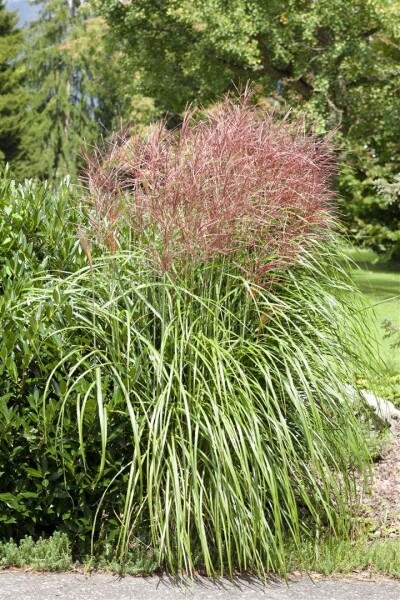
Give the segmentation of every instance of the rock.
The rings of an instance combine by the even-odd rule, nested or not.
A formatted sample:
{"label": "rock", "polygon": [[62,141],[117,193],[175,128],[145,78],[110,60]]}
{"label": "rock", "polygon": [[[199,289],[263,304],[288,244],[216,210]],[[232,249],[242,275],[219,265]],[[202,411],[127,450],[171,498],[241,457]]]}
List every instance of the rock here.
{"label": "rock", "polygon": [[372,391],[360,390],[359,395],[354,388],[350,386],[345,386],[350,398],[354,401],[361,395],[370,408],[372,408],[378,417],[380,419],[391,426],[392,430],[394,429],[394,420],[400,420],[400,410],[397,409],[392,402],[376,396]]}
{"label": "rock", "polygon": [[397,420],[400,419],[400,411],[396,408],[392,402],[376,396],[372,392],[361,390],[360,393],[369,406],[375,411],[379,418],[389,423],[393,420]]}

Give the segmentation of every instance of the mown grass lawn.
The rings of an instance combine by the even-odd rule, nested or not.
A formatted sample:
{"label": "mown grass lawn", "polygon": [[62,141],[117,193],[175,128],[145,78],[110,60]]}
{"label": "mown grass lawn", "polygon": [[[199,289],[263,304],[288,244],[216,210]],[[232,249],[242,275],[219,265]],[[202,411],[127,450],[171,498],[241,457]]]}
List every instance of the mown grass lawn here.
{"label": "mown grass lawn", "polygon": [[367,304],[367,311],[371,327],[375,331],[377,343],[377,351],[391,373],[400,373],[400,350],[391,348],[394,339],[384,338],[385,332],[381,325],[384,319],[390,319],[395,326],[400,328],[400,264],[384,264],[377,262],[377,255],[367,249],[352,249],[349,254],[355,265],[352,273],[354,280],[365,296]]}

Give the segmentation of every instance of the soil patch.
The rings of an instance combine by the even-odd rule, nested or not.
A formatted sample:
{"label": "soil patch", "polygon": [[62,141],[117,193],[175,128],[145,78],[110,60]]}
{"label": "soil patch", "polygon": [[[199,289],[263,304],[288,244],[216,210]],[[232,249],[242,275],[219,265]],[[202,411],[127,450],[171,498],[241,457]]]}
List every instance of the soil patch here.
{"label": "soil patch", "polygon": [[397,422],[394,437],[390,446],[381,459],[375,463],[372,478],[371,493],[368,495],[364,495],[362,502],[363,507],[362,516],[371,519],[371,524],[374,530],[372,533],[375,537],[400,537],[400,422]]}

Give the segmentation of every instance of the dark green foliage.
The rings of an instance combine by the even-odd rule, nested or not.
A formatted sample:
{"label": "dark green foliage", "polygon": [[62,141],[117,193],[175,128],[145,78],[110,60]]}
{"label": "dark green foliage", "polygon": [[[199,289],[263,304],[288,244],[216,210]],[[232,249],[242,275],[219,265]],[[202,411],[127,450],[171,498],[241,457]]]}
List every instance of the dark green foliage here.
{"label": "dark green foliage", "polygon": [[385,260],[400,261],[400,174],[397,174],[391,182],[383,179],[380,179],[375,182],[375,187],[378,191],[378,195],[373,197],[362,212],[358,215],[363,227],[360,234],[364,239],[365,243],[379,254]]}
{"label": "dark green foliage", "polygon": [[37,21],[31,23],[27,33],[23,59],[27,70],[27,86],[29,94],[28,106],[29,114],[23,142],[25,154],[25,160],[19,167],[18,173],[20,177],[59,178],[75,172],[77,158],[84,138],[93,136],[94,128],[92,116],[89,112],[92,100],[87,89],[87,74],[80,64],[73,60],[67,50],[77,19],[75,9],[71,9],[67,0],[44,0],[39,3],[39,15]]}
{"label": "dark green foliage", "polygon": [[17,64],[17,58],[22,48],[22,33],[16,28],[17,18],[16,13],[6,11],[4,0],[0,0],[0,7],[0,166],[19,157],[21,137],[23,130],[22,122],[25,108],[25,93],[22,83],[22,71],[21,66]]}
{"label": "dark green foliage", "polygon": [[[27,533],[51,532],[56,522],[71,509],[72,504],[64,483],[62,470],[54,455],[43,446],[43,416],[40,409],[40,397],[47,373],[51,371],[51,364],[63,351],[56,339],[41,348],[40,343],[47,333],[53,312],[51,302],[27,322],[19,319],[19,310],[9,311],[10,302],[15,302],[34,281],[40,287],[40,277],[56,268],[61,272],[77,269],[84,262],[76,237],[76,218],[71,208],[71,190],[65,185],[50,193],[47,184],[37,185],[32,184],[18,185],[6,173],[0,182],[0,359],[0,539],[12,535],[19,537]],[[56,408],[49,405],[48,414]]]}
{"label": "dark green foliage", "polygon": [[18,178],[33,177],[41,179],[58,180],[67,175],[76,176],[82,150],[85,143],[91,144],[102,135],[107,133],[113,122],[121,112],[125,100],[118,97],[118,76],[112,56],[104,40],[104,28],[91,14],[86,3],[82,7],[80,1],[56,0],[37,0],[38,10],[38,19],[30,24],[27,30],[21,60],[26,72],[27,104],[28,115],[24,123],[24,133],[22,141],[23,156],[16,166]]}
{"label": "dark green foliage", "polygon": [[[357,2],[357,9],[345,0],[336,3],[336,10],[332,12],[330,0],[321,0],[316,3],[305,0],[263,1],[232,0],[229,4],[223,0],[196,0],[177,3],[173,0],[160,1],[155,11],[153,0],[140,0],[133,3],[116,0],[94,0],[93,2],[116,30],[118,37],[133,54],[140,75],[143,88],[162,103],[165,109],[182,111],[187,101],[209,100],[217,97],[233,84],[250,79],[258,83],[263,91],[279,99],[288,99],[291,104],[301,101],[310,101],[314,112],[330,122],[331,126],[349,117],[346,111],[351,110],[351,120],[357,117],[354,106],[346,106],[347,99],[363,95],[364,87],[373,86],[379,66],[384,62],[383,51],[388,61],[393,57],[380,39],[368,39],[378,33],[393,33],[392,24],[386,24],[387,11],[382,14],[378,8],[379,2]],[[388,72],[381,73],[382,80],[387,84]]]}
{"label": "dark green foliage", "polygon": [[[57,419],[65,387],[65,372],[59,377],[52,377],[49,401],[44,414],[42,401],[46,383],[54,366],[70,349],[63,336],[55,333],[59,326],[74,327],[73,339],[84,347],[93,341],[84,328],[75,328],[77,317],[72,310],[72,298],[63,299],[62,313],[58,312],[60,298],[57,292],[26,320],[26,304],[22,300],[35,286],[40,298],[55,271],[58,278],[77,270],[87,263],[77,237],[76,200],[72,189],[63,183],[57,190],[50,190],[47,184],[15,184],[7,172],[0,182],[0,478],[0,539],[20,538],[27,534],[35,536],[52,533],[55,529],[67,533],[80,553],[88,552],[95,511],[104,489],[110,482],[106,469],[102,481],[94,488],[96,473],[84,470],[77,427],[71,414],[65,421],[67,431],[64,442],[68,459],[63,463],[57,451],[58,438]],[[95,411],[88,406],[86,416],[89,464],[96,464],[101,441]],[[120,423],[115,429],[116,449],[129,446],[128,424]],[[110,527],[116,528],[118,523],[111,506],[107,517],[100,519],[100,539],[105,538]],[[122,507],[120,482],[111,487],[116,506]],[[122,456],[111,458],[112,472],[122,464]],[[47,423],[53,423],[48,432],[48,440],[44,436]]]}
{"label": "dark green foliage", "polygon": [[29,182],[18,184],[10,178],[9,170],[6,170],[0,178],[0,289],[4,293],[10,284],[22,285],[25,279],[29,281],[46,270],[72,271],[82,264],[77,236],[78,223],[73,190],[66,183],[51,191],[47,183],[39,184]]}

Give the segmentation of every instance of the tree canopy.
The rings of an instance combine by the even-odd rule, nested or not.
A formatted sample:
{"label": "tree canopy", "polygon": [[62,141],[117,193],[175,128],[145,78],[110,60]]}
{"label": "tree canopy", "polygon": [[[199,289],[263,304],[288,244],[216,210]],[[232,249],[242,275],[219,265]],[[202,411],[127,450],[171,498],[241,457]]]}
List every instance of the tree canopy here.
{"label": "tree canopy", "polygon": [[377,89],[391,79],[398,64],[399,50],[394,39],[399,33],[400,26],[395,27],[390,17],[397,2],[337,0],[334,11],[330,0],[271,0],[267,3],[263,0],[141,0],[134,2],[115,0],[93,0],[94,4],[118,33],[118,39],[124,42],[127,54],[139,72],[142,89],[160,102],[169,110],[182,110],[187,102],[214,99],[234,84],[248,80],[256,82],[265,93],[281,96],[292,104],[310,102],[309,111],[324,117],[327,125],[349,124],[356,116],[354,106],[366,89]]}
{"label": "tree canopy", "polygon": [[316,122],[321,131],[338,128],[337,138],[341,151],[340,192],[345,201],[344,212],[353,230],[362,237],[367,233],[361,222],[367,203],[372,211],[379,211],[375,180],[383,176],[390,178],[400,170],[400,148],[398,142],[398,124],[400,120],[400,3],[396,0],[336,0],[333,9],[331,0],[250,0],[139,0],[134,2],[117,0],[93,0],[93,4],[111,25],[132,69],[137,73],[137,90],[156,99],[156,103],[167,113],[180,113],[188,102],[206,102],[218,98],[223,92],[248,80],[254,82],[260,94],[273,106],[282,110],[305,111],[311,121]]}
{"label": "tree canopy", "polygon": [[107,136],[118,118],[127,112],[124,106],[131,102],[123,88],[123,77],[118,69],[115,49],[108,43],[106,27],[102,19],[94,15],[87,2],[79,0],[35,0],[38,7],[38,18],[29,24],[20,60],[26,73],[27,101],[28,116],[25,122],[22,144],[25,158],[17,164],[17,171],[20,177],[32,177],[58,179],[68,175],[75,177],[83,145],[96,142],[102,135]]}
{"label": "tree canopy", "polygon": [[21,113],[24,103],[24,89],[22,83],[22,72],[17,63],[18,56],[21,51],[22,39],[22,34],[17,27],[17,14],[6,9],[4,0],[0,0],[0,164],[15,160],[20,154],[20,144],[22,131],[21,122]]}
{"label": "tree canopy", "polygon": [[400,146],[398,142],[398,124],[400,120],[400,0],[336,0],[333,9],[331,0],[132,0],[31,0],[38,8],[38,18],[19,32],[16,27],[16,18],[0,3],[0,160],[11,161],[14,173],[20,178],[59,179],[68,174],[76,178],[83,143],[91,144],[123,125],[146,124],[163,114],[171,126],[178,124],[187,104],[206,104],[219,99],[228,91],[252,83],[257,103],[282,115],[304,113],[320,134],[335,128],[340,167],[336,183],[339,194],[341,214],[352,234],[366,243],[374,236],[374,248],[389,256],[398,227],[391,205],[378,193],[377,180],[384,179],[390,184],[400,170]]}

